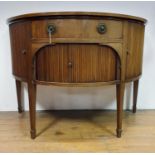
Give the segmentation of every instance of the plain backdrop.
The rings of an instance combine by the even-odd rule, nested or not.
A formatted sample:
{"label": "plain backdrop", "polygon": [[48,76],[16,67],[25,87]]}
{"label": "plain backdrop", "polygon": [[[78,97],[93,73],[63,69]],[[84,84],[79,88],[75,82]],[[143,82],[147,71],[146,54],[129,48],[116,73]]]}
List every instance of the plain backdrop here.
{"label": "plain backdrop", "polygon": [[[142,77],[140,81],[138,99],[138,109],[155,109],[155,19],[155,2],[94,2],[75,2],[77,1],[71,2],[39,2],[0,2],[0,111],[13,111],[17,110],[17,105],[16,92],[15,81],[12,75],[11,60],[11,55],[9,37],[9,32],[8,27],[6,23],[6,19],[12,16],[18,15],[26,13],[38,12],[57,11],[94,11],[107,12],[120,13],[138,16],[145,18],[149,21],[146,26],[145,37],[144,53],[143,64],[143,73]],[[89,87],[80,88],[78,87],[71,87],[41,86],[37,86],[37,109],[41,110],[42,109],[116,109],[116,103],[115,86]],[[126,87],[124,103],[124,109],[131,109],[132,105],[132,83],[128,83]],[[23,83],[23,101],[25,105],[25,109],[28,110],[28,104],[27,85]]]}

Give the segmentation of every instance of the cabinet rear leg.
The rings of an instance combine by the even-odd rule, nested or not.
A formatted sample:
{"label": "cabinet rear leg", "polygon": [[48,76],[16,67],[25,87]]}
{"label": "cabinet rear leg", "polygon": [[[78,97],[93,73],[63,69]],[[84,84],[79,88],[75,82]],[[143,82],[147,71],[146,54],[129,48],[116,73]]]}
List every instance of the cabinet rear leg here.
{"label": "cabinet rear leg", "polygon": [[22,90],[22,87],[21,86],[22,82],[18,80],[16,80],[16,88],[17,96],[18,108],[18,112],[21,113],[24,111],[23,105],[22,102],[22,95],[21,97],[22,93],[21,94]]}
{"label": "cabinet rear leg", "polygon": [[28,83],[28,89],[29,101],[29,105],[30,119],[30,125],[31,131],[30,129],[31,137],[33,140],[36,136],[36,84]]}
{"label": "cabinet rear leg", "polygon": [[137,113],[136,112],[137,107],[136,109],[137,104],[137,100],[138,90],[139,80],[135,80],[137,81],[134,81],[133,86],[133,111],[132,109],[133,113]]}
{"label": "cabinet rear leg", "polygon": [[117,126],[116,133],[118,138],[122,137],[121,136],[122,130],[122,120],[123,106],[124,92],[125,87],[125,83],[119,83],[121,84],[117,84],[116,87],[117,101]]}

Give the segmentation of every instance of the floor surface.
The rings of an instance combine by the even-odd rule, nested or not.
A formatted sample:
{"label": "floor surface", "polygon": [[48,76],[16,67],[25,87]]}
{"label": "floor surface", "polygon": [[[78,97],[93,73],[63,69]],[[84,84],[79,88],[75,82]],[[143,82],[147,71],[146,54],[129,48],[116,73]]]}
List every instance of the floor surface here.
{"label": "floor surface", "polygon": [[27,112],[20,114],[16,112],[0,112],[0,152],[155,152],[155,110],[149,110],[139,111],[135,114],[129,111],[124,111],[123,122],[123,129],[122,138],[116,138],[115,132],[116,126],[116,111],[88,111],[84,110],[82,111],[78,111],[47,111],[37,112],[37,136],[35,140],[30,140],[29,127],[29,113]]}

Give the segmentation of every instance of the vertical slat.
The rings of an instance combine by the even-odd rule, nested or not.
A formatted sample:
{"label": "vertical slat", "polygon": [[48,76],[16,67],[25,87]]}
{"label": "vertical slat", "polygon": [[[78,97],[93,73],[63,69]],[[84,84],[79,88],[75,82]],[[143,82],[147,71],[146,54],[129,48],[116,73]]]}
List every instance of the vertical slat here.
{"label": "vertical slat", "polygon": [[37,79],[41,81],[45,81],[62,82],[68,82],[68,70],[67,66],[68,58],[67,46],[62,44],[59,45],[51,46],[49,46],[45,47],[39,51],[38,52],[36,55],[36,69]]}
{"label": "vertical slat", "polygon": [[72,44],[74,45],[69,45],[69,51],[72,52],[72,60],[74,64],[73,66],[72,75],[72,81],[75,82],[94,82],[111,81],[116,79],[115,75],[116,73],[116,67],[115,69],[117,59],[115,51],[108,47],[102,46],[100,46],[95,44],[87,45],[89,44],[80,45]]}

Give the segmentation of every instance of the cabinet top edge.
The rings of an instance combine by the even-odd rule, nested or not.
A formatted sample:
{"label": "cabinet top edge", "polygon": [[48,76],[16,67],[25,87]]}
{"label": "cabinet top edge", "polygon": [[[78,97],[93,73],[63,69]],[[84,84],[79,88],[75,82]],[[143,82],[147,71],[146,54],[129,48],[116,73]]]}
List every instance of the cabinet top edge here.
{"label": "cabinet top edge", "polygon": [[49,17],[56,16],[88,16],[105,17],[114,18],[130,20],[134,20],[144,23],[148,22],[147,21],[146,19],[140,17],[128,15],[116,13],[112,13],[100,12],[41,12],[39,13],[32,13],[24,14],[8,18],[7,21],[8,25],[9,24],[19,21],[17,20],[27,20],[33,18]]}

